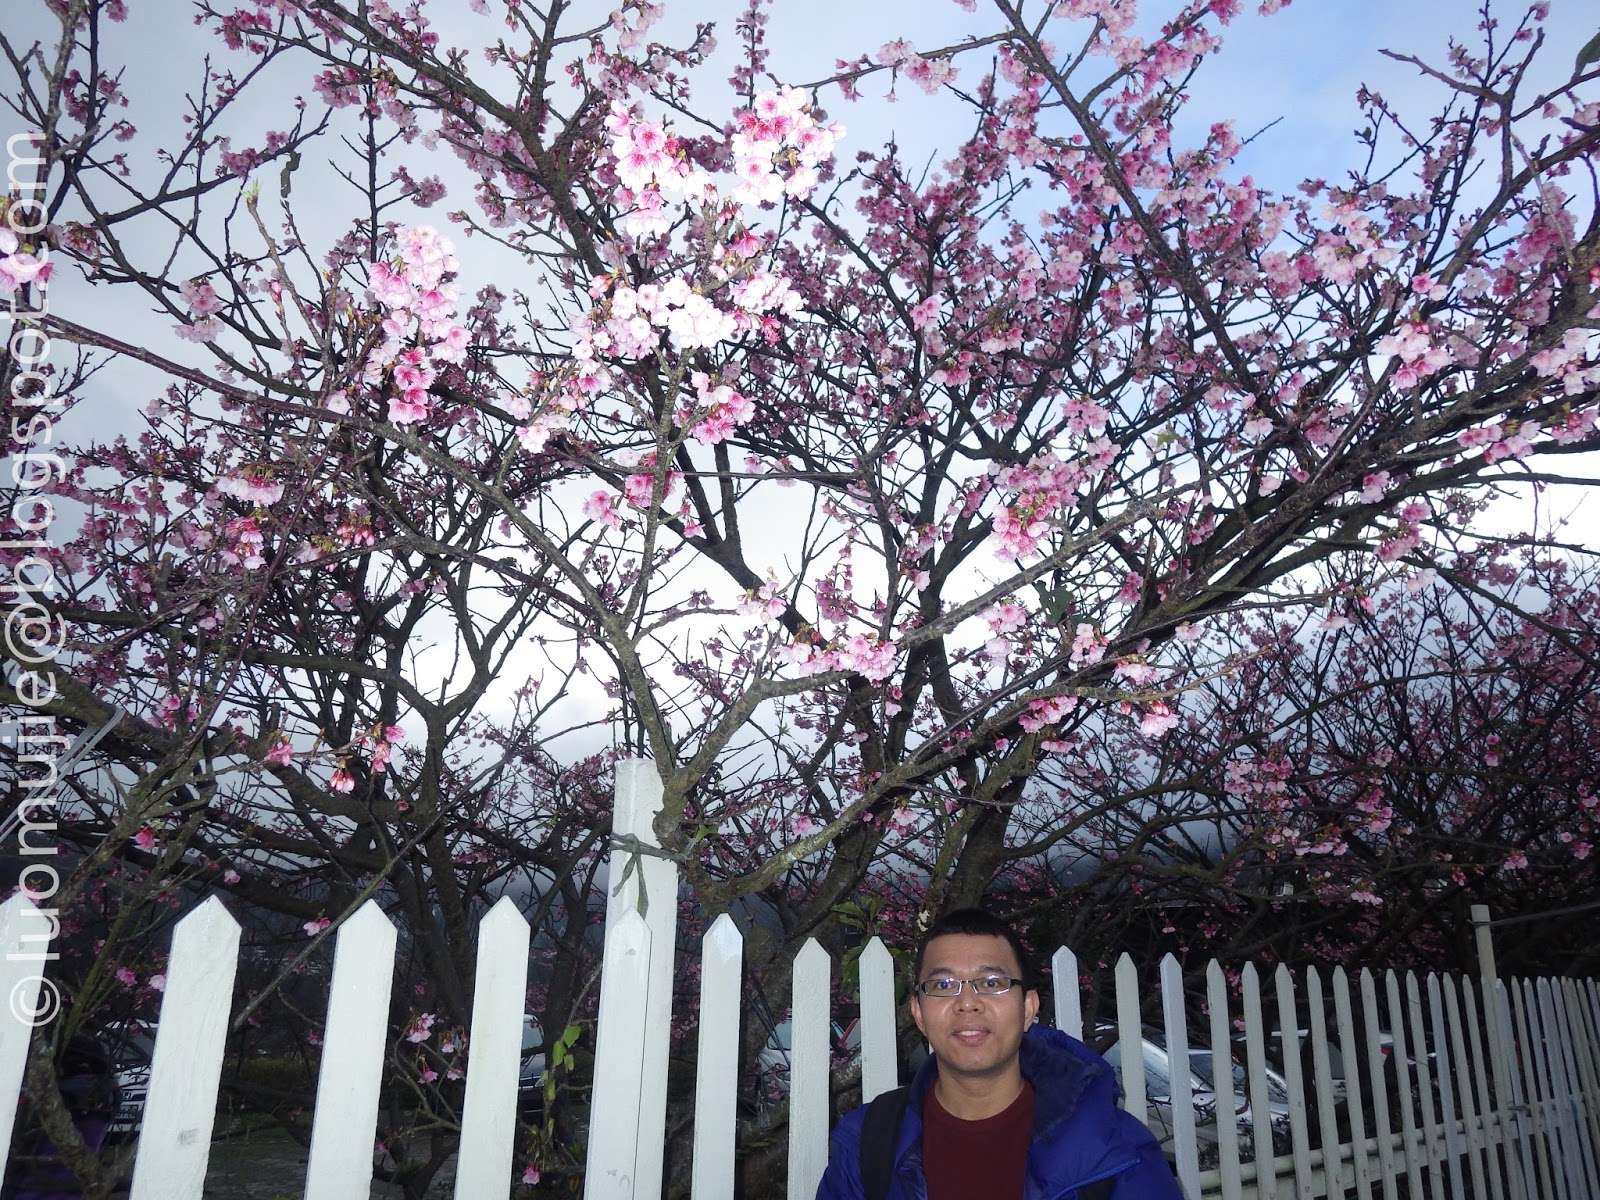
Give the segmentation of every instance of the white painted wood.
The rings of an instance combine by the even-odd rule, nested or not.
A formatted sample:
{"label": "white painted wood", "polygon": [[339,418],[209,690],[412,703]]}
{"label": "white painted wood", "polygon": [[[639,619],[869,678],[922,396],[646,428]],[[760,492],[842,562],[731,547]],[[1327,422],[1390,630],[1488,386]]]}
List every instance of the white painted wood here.
{"label": "white painted wood", "polygon": [[1373,1194],[1370,1163],[1367,1143],[1365,1095],[1361,1079],[1361,1055],[1356,1038],[1348,976],[1341,965],[1335,968],[1332,979],[1338,1049],[1343,1066],[1346,1089],[1344,1104],[1350,1123],[1351,1135],[1351,1168],[1358,1200],[1372,1200]]}
{"label": "white painted wood", "polygon": [[1305,1087],[1301,1063],[1297,1007],[1292,978],[1286,965],[1280,963],[1274,972],[1283,1072],[1290,1096],[1290,1118],[1294,1176],[1294,1195],[1297,1200],[1312,1200],[1316,1194],[1313,1186]]}
{"label": "white painted wood", "polygon": [[1461,981],[1447,975],[1442,981],[1447,1021],[1451,1041],[1456,1105],[1462,1125],[1462,1134],[1466,1147],[1467,1164],[1473,1184],[1473,1195],[1480,1197],[1488,1195],[1482,1160],[1487,1148],[1487,1141],[1480,1122],[1474,1094],[1476,1078],[1462,1021],[1459,988]]}
{"label": "white painted wood", "polygon": [[1423,1195],[1421,1171],[1425,1161],[1418,1124],[1419,1116],[1412,1095],[1413,1071],[1411,1063],[1415,1044],[1410,1034],[1407,1010],[1402,999],[1400,980],[1395,971],[1389,970],[1385,975],[1387,1009],[1391,1039],[1391,1067],[1396,1072],[1397,1084],[1396,1096],[1401,1110],[1401,1123],[1407,1174],[1408,1196],[1420,1199]]}
{"label": "white painted wood", "polygon": [[636,1191],[636,1159],[645,1035],[644,1013],[651,955],[651,931],[637,910],[627,910],[614,921],[608,917],[602,962],[592,1106],[596,1119],[591,1121],[584,1189],[585,1200],[633,1200],[646,1194]]}
{"label": "white painted wood", "polygon": [[1429,1045],[1419,983],[1415,973],[1407,971],[1405,978],[1407,1011],[1409,1021],[1408,1032],[1412,1047],[1421,1104],[1421,1138],[1424,1160],[1429,1166],[1428,1176],[1431,1200],[1446,1200],[1444,1189],[1444,1149],[1435,1106],[1433,1084],[1433,1071],[1428,1055]]}
{"label": "white painted wood", "polygon": [[181,920],[175,929],[159,1017],[130,1200],[200,1200],[208,1161],[237,960],[240,927],[214,895]]}
{"label": "white painted wood", "polygon": [[1594,1015],[1588,1008],[1586,989],[1581,981],[1565,978],[1558,981],[1563,1000],[1565,1044],[1573,1061],[1582,1096],[1581,1111],[1587,1119],[1581,1122],[1585,1163],[1592,1195],[1600,1195],[1600,1185],[1595,1176],[1600,1167],[1600,1065],[1595,1062],[1592,1019]]}
{"label": "white painted wood", "polygon": [[703,938],[691,1194],[699,1200],[730,1200],[734,1196],[736,1115],[743,940],[740,932],[727,912],[718,917]]}
{"label": "white painted wood", "polygon": [[389,1013],[396,931],[375,900],[366,902],[338,929],[307,1171],[306,1200],[338,1200],[367,1195],[372,1187],[376,1126],[384,1058],[389,1036],[388,1022],[373,1015]]}
{"label": "white painted wood", "polygon": [[[1180,1185],[1186,1196],[1198,1197],[1200,1193],[1198,1156],[1195,1135],[1195,1115],[1186,1018],[1182,968],[1173,954],[1167,953],[1161,960],[1159,969],[1164,1031],[1170,1069],[1172,1128],[1176,1155],[1174,1164]],[[1231,1121],[1231,1102],[1224,1108],[1218,1096],[1217,1118],[1220,1123],[1226,1113]],[[1226,1071],[1218,1086],[1225,1086]]]}
{"label": "white painted wood", "polygon": [[1575,980],[1564,978],[1556,982],[1562,1005],[1563,1044],[1573,1065],[1573,1077],[1580,1090],[1579,1123],[1585,1173],[1590,1196],[1600,1196],[1600,1125],[1600,1079],[1597,1079],[1590,1053],[1589,1029],[1585,1020],[1581,986]]}
{"label": "white painted wood", "polygon": [[1537,1196],[1545,1200],[1557,1194],[1556,1173],[1551,1163],[1549,1123],[1546,1108],[1547,1103],[1540,1062],[1538,1018],[1536,1005],[1531,1003],[1531,984],[1526,980],[1515,981],[1512,994],[1518,1039],[1518,1068],[1524,1081],[1538,1179]]}
{"label": "white painted wood", "polygon": [[832,994],[832,962],[816,939],[807,939],[793,962],[792,1043],[790,1078],[788,1196],[813,1197],[828,1162],[829,1100],[830,998]]}
{"label": "white painted wood", "polygon": [[1340,1143],[1334,1102],[1326,1009],[1320,972],[1313,966],[1307,966],[1305,974],[1313,1073],[1312,1090],[1317,1102],[1318,1128],[1318,1144],[1321,1149],[1324,1174],[1327,1181],[1326,1194],[1342,1194],[1345,1184],[1338,1149]]}
{"label": "white painted wood", "polygon": [[[641,1054],[639,1114],[634,1172],[639,1197],[655,1197],[661,1193],[666,1129],[667,1077],[670,1051],[672,991],[678,917],[678,872],[674,862],[659,856],[614,846],[609,860],[607,921],[627,908],[637,909],[651,931],[643,1016],[645,1031]],[[633,838],[646,847],[660,848],[653,824],[662,807],[664,789],[655,763],[635,758],[617,763],[613,835]]]}
{"label": "white painted wood", "polygon": [[858,961],[861,994],[862,1102],[869,1102],[878,1095],[895,1088],[899,1085],[897,1058],[894,976],[894,963],[891,953],[876,935],[864,947]]}
{"label": "white painted wood", "polygon": [[[1233,1092],[1231,1030],[1229,1019],[1229,1001],[1225,975],[1219,963],[1212,959],[1206,969],[1207,1002],[1214,1082],[1217,1086],[1216,1099],[1220,1200],[1241,1200],[1242,1192],[1239,1152],[1239,1133]],[[1255,1137],[1265,1139],[1267,1155],[1271,1153],[1270,1117],[1263,1111],[1256,1118]]]}
{"label": "white painted wood", "polygon": [[1365,1039],[1365,1059],[1373,1119],[1373,1133],[1377,1148],[1379,1177],[1382,1182],[1384,1200],[1399,1200],[1398,1176],[1403,1167],[1394,1154],[1393,1136],[1397,1123],[1390,1111],[1387,1091],[1385,1059],[1380,1038],[1381,1021],[1379,1013],[1376,983],[1370,970],[1363,968],[1359,976],[1359,990],[1362,1008]]}
{"label": "white painted wood", "polygon": [[526,995],[530,938],[530,926],[510,896],[502,897],[479,924],[469,1051],[455,1189],[456,1197],[493,1196],[507,1190],[511,1181],[517,1120],[517,1096]]}
{"label": "white painted wood", "polygon": [[1436,973],[1430,972],[1425,980],[1432,1025],[1433,1044],[1436,1048],[1436,1072],[1441,1104],[1440,1116],[1450,1196],[1465,1196],[1461,1160],[1466,1147],[1458,1125],[1453,1077],[1454,1067],[1452,1048],[1447,1032],[1440,980]]}
{"label": "white painted wood", "polygon": [[1119,1064],[1121,1068],[1126,1110],[1149,1125],[1149,1115],[1142,1052],[1142,1028],[1137,971],[1130,955],[1125,952],[1120,956],[1114,969],[1118,1034]]}
{"label": "white painted wood", "polygon": [[7,1011],[0,1015],[0,1177],[4,1176],[16,1116],[15,1100],[19,1094],[33,1029],[52,1020],[60,1008],[55,987],[43,979],[43,967],[53,954],[48,947],[58,919],[39,910],[21,890],[0,905],[0,994],[7,1001]]}
{"label": "white painted wood", "polygon": [[[1498,1172],[1490,1172],[1495,1181],[1495,1200],[1528,1200],[1530,1196],[1523,1175],[1522,1158],[1511,1139],[1522,1145],[1523,1122],[1513,1106],[1511,1080],[1508,1068],[1509,1036],[1509,1013],[1503,1008],[1494,945],[1490,909],[1485,905],[1473,904],[1468,915],[1473,925],[1483,996],[1486,1041],[1496,1103],[1494,1107],[1506,1177],[1505,1189],[1500,1186]],[[1480,1067],[1480,1078],[1488,1078]]]}
{"label": "white painted wood", "polygon": [[1491,1080],[1476,995],[1476,984],[1470,979],[1462,979],[1464,1013],[1463,1020],[1468,1036],[1473,1079],[1476,1085],[1475,1103],[1479,1121],[1479,1137],[1485,1159],[1491,1200],[1506,1200],[1505,1168],[1502,1159],[1507,1148],[1504,1129],[1493,1101]]}
{"label": "white painted wood", "polygon": [[[1496,1007],[1501,1023],[1500,1028],[1504,1041],[1500,1052],[1508,1083],[1505,1095],[1509,1095],[1517,1137],[1517,1159],[1521,1173],[1512,1173],[1512,1191],[1517,1200],[1534,1200],[1541,1195],[1535,1146],[1534,1121],[1530,1105],[1531,1088],[1525,1084],[1524,1063],[1516,1040],[1520,1019],[1518,1015],[1520,1004],[1514,1010],[1512,993],[1504,981],[1497,981]],[[1520,1045],[1526,1045],[1526,1032],[1524,1027]]]}
{"label": "white painted wood", "polygon": [[1555,1145],[1552,1157],[1557,1177],[1573,1200],[1585,1196],[1578,1167],[1572,1116],[1573,1099],[1558,1048],[1559,1036],[1555,1015],[1552,1009],[1548,978],[1534,980],[1535,997],[1542,1030],[1543,1059],[1548,1081],[1547,1093],[1551,1101],[1552,1126]]}
{"label": "white painted wood", "polygon": [[[1266,1022],[1263,1014],[1259,975],[1253,963],[1246,963],[1241,972],[1241,980],[1246,1038],[1246,1065],[1251,1108],[1254,1113],[1271,1112],[1265,1073],[1265,1040]],[[1257,1191],[1262,1200],[1278,1200],[1278,1174],[1276,1158],[1270,1136],[1263,1141],[1258,1134],[1255,1145],[1255,1178]]]}
{"label": "white painted wood", "polygon": [[1055,1025],[1057,1029],[1081,1040],[1084,1036],[1082,1016],[1080,973],[1077,955],[1066,946],[1057,949],[1052,958],[1052,978],[1054,982]]}
{"label": "white painted wood", "polygon": [[1600,1183],[1595,1179],[1594,1148],[1589,1139],[1589,1124],[1585,1110],[1585,1086],[1574,1055],[1575,1034],[1567,1007],[1565,991],[1560,980],[1541,980],[1541,986],[1547,989],[1551,1023],[1556,1035],[1551,1050],[1551,1056],[1564,1082],[1568,1120],[1573,1193],[1591,1197],[1600,1195]]}

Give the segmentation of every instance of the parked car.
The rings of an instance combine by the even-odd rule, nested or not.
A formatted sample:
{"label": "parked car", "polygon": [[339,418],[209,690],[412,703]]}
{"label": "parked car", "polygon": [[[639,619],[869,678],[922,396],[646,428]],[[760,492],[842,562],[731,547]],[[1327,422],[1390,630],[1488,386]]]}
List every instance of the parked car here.
{"label": "parked car", "polygon": [[[1148,1028],[1142,1031],[1141,1046],[1147,1112],[1141,1115],[1160,1143],[1163,1154],[1171,1161],[1175,1159],[1173,1114],[1173,1064],[1159,1031]],[[1216,1092],[1211,1082],[1197,1071],[1191,1062],[1187,1070],[1201,1168],[1215,1165],[1217,1158]],[[1115,1038],[1101,1053],[1113,1070],[1119,1088],[1125,1092],[1121,1056],[1120,1038]],[[1108,1022],[1097,1026],[1097,1039],[1115,1034],[1115,1027]]]}
{"label": "parked car", "polygon": [[[786,1020],[773,1026],[766,1042],[758,1053],[753,1092],[754,1105],[758,1111],[777,1101],[786,1099],[789,1093],[792,1044],[792,1023]],[[853,1019],[846,1025],[831,1021],[831,1053],[834,1067],[846,1067],[859,1064],[861,1053],[861,1033],[858,1019]]]}
{"label": "parked car", "polygon": [[[1268,1103],[1268,1121],[1270,1126],[1273,1155],[1287,1154],[1291,1151],[1290,1096],[1287,1081],[1278,1071],[1269,1066],[1264,1070]],[[1255,1158],[1255,1136],[1259,1121],[1251,1103],[1247,1069],[1238,1060],[1231,1062],[1232,1085],[1241,1159]],[[1214,1053],[1209,1049],[1190,1048],[1190,1059],[1195,1075],[1202,1079],[1214,1094],[1216,1090]]]}
{"label": "parked car", "polygon": [[536,1121],[543,1117],[545,1101],[544,1080],[547,1058],[542,1028],[531,1015],[524,1015],[518,1087],[518,1112],[525,1118]]}
{"label": "parked car", "polygon": [[119,1096],[119,1102],[108,1131],[108,1137],[113,1140],[127,1140],[137,1136],[141,1126],[147,1095],[155,1038],[155,1027],[152,1022],[134,1021],[107,1030],[102,1037],[113,1063]]}

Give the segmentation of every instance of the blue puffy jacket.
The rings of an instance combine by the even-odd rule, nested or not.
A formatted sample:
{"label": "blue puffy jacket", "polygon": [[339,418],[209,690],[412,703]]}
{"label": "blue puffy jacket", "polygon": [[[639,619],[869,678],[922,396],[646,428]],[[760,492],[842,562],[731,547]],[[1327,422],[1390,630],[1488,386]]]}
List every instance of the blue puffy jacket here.
{"label": "blue puffy jacket", "polygon": [[[1020,1048],[1020,1068],[1035,1090],[1034,1123],[1024,1187],[1024,1200],[1076,1200],[1078,1188],[1113,1178],[1112,1200],[1182,1200],[1181,1192],[1155,1138],[1141,1122],[1116,1106],[1116,1086],[1110,1066],[1088,1046],[1054,1029],[1036,1025],[1025,1034]],[[923,1101],[937,1074],[937,1059],[930,1058],[912,1082],[895,1150],[888,1200],[927,1200],[921,1148]],[[831,1137],[830,1162],[817,1192],[817,1200],[863,1200],[859,1146],[866,1109],[861,1107],[843,1116]]]}

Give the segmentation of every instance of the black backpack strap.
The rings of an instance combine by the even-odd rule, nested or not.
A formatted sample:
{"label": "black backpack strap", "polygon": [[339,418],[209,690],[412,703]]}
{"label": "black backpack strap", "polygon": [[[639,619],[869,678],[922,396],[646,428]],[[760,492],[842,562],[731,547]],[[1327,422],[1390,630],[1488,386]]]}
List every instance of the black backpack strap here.
{"label": "black backpack strap", "polygon": [[885,1200],[892,1175],[894,1154],[898,1133],[907,1104],[909,1088],[903,1086],[876,1096],[867,1106],[859,1146],[860,1171],[865,1200]]}

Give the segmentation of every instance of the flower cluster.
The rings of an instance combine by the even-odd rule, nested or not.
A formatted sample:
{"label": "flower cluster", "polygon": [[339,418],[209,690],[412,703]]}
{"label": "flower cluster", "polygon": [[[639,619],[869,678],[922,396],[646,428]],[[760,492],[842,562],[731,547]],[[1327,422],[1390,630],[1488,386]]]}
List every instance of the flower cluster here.
{"label": "flower cluster", "polygon": [[881,640],[870,634],[857,634],[837,643],[825,644],[803,639],[778,648],[779,657],[795,666],[800,675],[807,676],[839,670],[857,672],[872,683],[881,682],[892,675],[899,649],[892,640]]}
{"label": "flower cluster", "polygon": [[460,293],[452,281],[458,268],[450,242],[430,226],[421,226],[397,231],[395,259],[374,264],[369,277],[368,296],[386,312],[381,325],[384,338],[367,363],[365,382],[378,386],[392,372],[388,418],[398,425],[424,421],[431,412],[430,390],[441,363],[457,363],[465,358],[467,331],[454,320]]}
{"label": "flower cluster", "polygon": [[9,295],[34,282],[47,282],[51,272],[51,267],[46,260],[48,255],[41,257],[24,249],[15,232],[0,225],[0,294]]}

